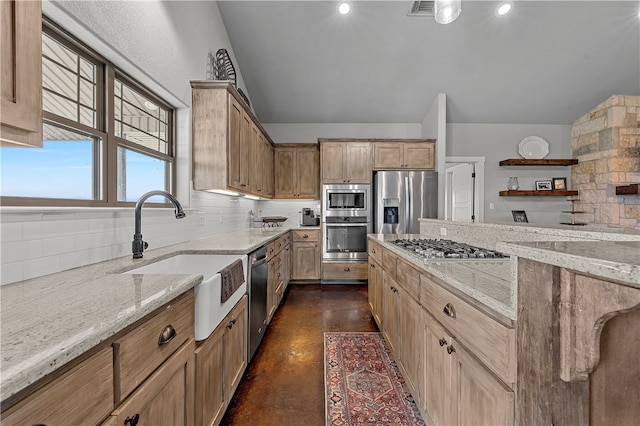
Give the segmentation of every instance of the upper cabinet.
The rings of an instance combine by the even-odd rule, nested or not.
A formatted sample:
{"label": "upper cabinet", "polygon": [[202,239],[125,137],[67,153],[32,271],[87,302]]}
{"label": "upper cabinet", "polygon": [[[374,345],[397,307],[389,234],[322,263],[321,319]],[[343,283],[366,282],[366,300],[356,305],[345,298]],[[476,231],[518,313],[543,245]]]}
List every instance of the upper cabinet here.
{"label": "upper cabinet", "polygon": [[376,170],[401,169],[434,169],[435,164],[434,160],[435,144],[435,140],[425,140],[421,141],[413,141],[409,142],[401,141],[374,142],[373,146],[374,152],[374,163],[373,168]]}
{"label": "upper cabinet", "polygon": [[0,1],[0,61],[1,65],[0,84],[1,109],[0,122],[0,141],[2,146],[17,145],[36,147],[42,147],[42,51],[41,30],[42,14],[40,1]]}
{"label": "upper cabinet", "polygon": [[320,199],[319,182],[319,150],[317,144],[275,144],[275,198],[280,199]]}
{"label": "upper cabinet", "polygon": [[228,81],[192,81],[192,132],[193,182],[195,190],[229,190],[266,198],[273,198],[273,148],[272,143],[254,115],[244,104],[236,89]]}
{"label": "upper cabinet", "polygon": [[319,139],[321,150],[321,181],[323,184],[330,183],[370,183],[372,171],[371,162],[371,142],[341,141],[333,140]]}

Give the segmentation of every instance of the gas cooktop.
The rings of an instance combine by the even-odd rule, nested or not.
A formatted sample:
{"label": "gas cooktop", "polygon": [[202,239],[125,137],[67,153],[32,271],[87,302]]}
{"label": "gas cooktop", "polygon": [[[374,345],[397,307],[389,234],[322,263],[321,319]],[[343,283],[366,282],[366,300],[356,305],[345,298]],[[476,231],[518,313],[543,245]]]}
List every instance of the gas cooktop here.
{"label": "gas cooktop", "polygon": [[396,239],[389,242],[424,259],[435,260],[492,260],[508,258],[509,256],[497,251],[486,249],[444,239]]}

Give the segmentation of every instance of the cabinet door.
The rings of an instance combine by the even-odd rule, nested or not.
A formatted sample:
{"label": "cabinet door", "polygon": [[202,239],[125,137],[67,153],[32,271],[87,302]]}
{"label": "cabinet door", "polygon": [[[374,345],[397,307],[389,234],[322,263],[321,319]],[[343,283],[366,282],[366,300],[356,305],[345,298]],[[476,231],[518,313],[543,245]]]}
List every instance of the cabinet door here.
{"label": "cabinet door", "polygon": [[398,311],[399,299],[397,284],[385,271],[383,274],[383,317],[384,319],[382,332],[392,351],[394,358],[398,359],[399,357],[398,349],[399,321]]}
{"label": "cabinet door", "polygon": [[249,171],[248,169],[249,183],[249,191],[261,196],[262,196],[264,191],[263,172],[263,146],[261,138],[261,132],[257,125],[251,120],[250,127],[248,145]]}
{"label": "cabinet door", "polygon": [[297,158],[296,171],[294,175],[298,185],[297,198],[312,199],[319,199],[319,153],[317,149],[313,149],[302,148],[297,150]]}
{"label": "cabinet door", "polygon": [[455,346],[456,352],[456,369],[458,404],[458,424],[463,425],[514,425],[514,393],[494,375],[489,372],[486,368],[467,352],[456,342]]}
{"label": "cabinet door", "polygon": [[434,160],[434,143],[428,142],[418,142],[412,143],[408,142],[403,144],[404,146],[404,167],[411,169],[433,169],[435,165]]}
{"label": "cabinet door", "polygon": [[420,373],[420,355],[422,351],[422,342],[424,336],[420,322],[420,307],[417,301],[411,297],[402,287],[398,287],[398,291],[400,303],[399,316],[399,334],[400,340],[398,344],[400,355],[399,359],[405,373],[405,378],[415,400],[418,401],[420,396],[418,384],[418,376]]}
{"label": "cabinet door", "polygon": [[294,174],[294,166],[296,159],[296,153],[294,148],[282,148],[278,147],[275,151],[275,157],[274,161],[275,165],[275,194],[276,198],[283,198],[287,199],[294,198],[296,192]]}
{"label": "cabinet door", "polygon": [[238,385],[247,366],[248,348],[248,337],[247,333],[248,327],[248,308],[247,297],[243,296],[241,300],[233,309],[226,325],[224,348],[224,369],[225,373],[224,390],[224,399],[228,405]]}
{"label": "cabinet door", "polygon": [[278,257],[277,255],[268,261],[267,294],[267,323],[270,323],[273,315],[277,307],[275,303],[275,297],[276,291],[279,281],[280,266]]}
{"label": "cabinet door", "polygon": [[241,172],[242,154],[241,150],[243,129],[243,109],[233,96],[228,96],[229,102],[229,127],[228,156],[228,186],[238,190],[242,190]]}
{"label": "cabinet door", "polygon": [[275,183],[274,170],[274,149],[273,147],[267,138],[263,136],[263,141],[265,153],[263,159],[264,163],[264,167],[263,172],[264,172],[265,192],[265,196],[272,199],[275,195],[275,191],[274,187]]}
{"label": "cabinet door", "polygon": [[380,264],[370,259],[369,267],[368,286],[368,294],[370,307],[372,315],[377,324],[380,329],[382,328],[382,303],[383,295],[382,291],[383,287],[382,278],[382,268]]}
{"label": "cabinet door", "polygon": [[196,404],[196,408],[195,421],[197,425],[210,425],[217,424],[224,413],[226,405],[224,397],[223,385],[224,381],[223,369],[224,361],[224,349],[223,340],[226,328],[220,326],[195,350]]}
{"label": "cabinet door", "polygon": [[394,142],[376,142],[373,144],[374,154],[374,169],[393,169],[402,167],[404,160],[404,154],[402,144]]}
{"label": "cabinet door", "polygon": [[116,424],[128,424],[125,420],[137,417],[139,426],[150,425],[159,426],[194,425],[194,397],[193,393],[194,385],[194,341],[190,340],[173,355],[151,376],[136,390],[126,402],[113,412],[113,416],[117,417]]}
{"label": "cabinet door", "polygon": [[1,65],[0,84],[1,111],[0,138],[2,146],[15,144],[42,147],[42,76],[41,1],[0,1],[0,61]]}
{"label": "cabinet door", "polygon": [[296,242],[293,244],[292,261],[292,274],[291,278],[295,280],[316,280],[320,278],[320,258],[317,241],[310,241],[308,242]]}
{"label": "cabinet door", "polygon": [[321,145],[321,177],[322,183],[345,183],[344,170],[345,161],[344,156],[344,143],[338,142],[323,142]]}
{"label": "cabinet door", "polygon": [[452,381],[452,376],[454,369],[453,359],[447,351],[447,347],[452,344],[452,339],[445,331],[430,315],[422,311],[422,324],[424,332],[423,355],[420,364],[422,368],[421,383],[419,383],[422,405],[435,425],[453,425],[458,423],[455,418],[457,397],[454,392],[455,388]]}
{"label": "cabinet door", "polygon": [[2,413],[2,425],[29,425],[46,424],[50,425],[79,424],[96,424],[109,415],[114,405],[113,380],[113,361],[112,348],[108,346],[42,388],[30,395],[8,410]]}
{"label": "cabinet door", "polygon": [[370,183],[372,175],[371,160],[371,143],[366,142],[358,143],[345,143],[345,165],[344,176],[346,176],[346,182],[351,183]]}
{"label": "cabinet door", "polygon": [[253,140],[255,135],[253,128],[254,125],[251,117],[243,110],[241,125],[240,151],[240,186],[243,191],[250,190],[250,177],[251,167],[253,166],[253,162],[251,158],[253,144]]}

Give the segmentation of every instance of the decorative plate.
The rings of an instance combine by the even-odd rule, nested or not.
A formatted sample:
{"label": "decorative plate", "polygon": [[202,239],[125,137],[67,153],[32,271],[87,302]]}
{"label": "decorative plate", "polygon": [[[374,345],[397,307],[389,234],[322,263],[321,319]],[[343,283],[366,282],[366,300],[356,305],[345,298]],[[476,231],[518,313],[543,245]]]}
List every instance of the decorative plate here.
{"label": "decorative plate", "polygon": [[519,153],[523,158],[528,159],[543,159],[548,155],[549,151],[549,147],[548,142],[544,139],[540,137],[536,136],[529,136],[524,138],[519,142],[518,149]]}

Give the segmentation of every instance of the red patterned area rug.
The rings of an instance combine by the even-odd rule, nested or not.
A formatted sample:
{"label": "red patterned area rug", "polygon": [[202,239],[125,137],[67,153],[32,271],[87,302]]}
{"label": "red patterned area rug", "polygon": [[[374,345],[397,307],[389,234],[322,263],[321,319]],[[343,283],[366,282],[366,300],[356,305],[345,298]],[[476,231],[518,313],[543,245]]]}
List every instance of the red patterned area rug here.
{"label": "red patterned area rug", "polygon": [[326,424],[332,426],[374,425],[379,426],[404,426],[425,425],[414,401],[383,338],[379,332],[351,333],[324,332],[324,339]]}

